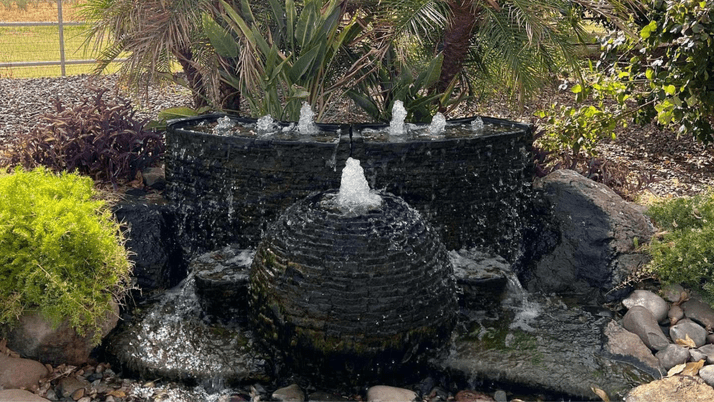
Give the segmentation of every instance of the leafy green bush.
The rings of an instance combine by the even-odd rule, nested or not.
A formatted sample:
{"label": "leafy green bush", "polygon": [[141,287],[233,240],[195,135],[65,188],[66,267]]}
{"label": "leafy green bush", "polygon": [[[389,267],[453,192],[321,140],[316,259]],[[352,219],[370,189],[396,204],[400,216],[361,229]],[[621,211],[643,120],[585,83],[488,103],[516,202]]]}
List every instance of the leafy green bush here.
{"label": "leafy green bush", "polygon": [[58,176],[41,167],[27,173],[19,167],[14,173],[0,176],[0,324],[11,327],[23,312],[36,310],[56,324],[66,319],[79,334],[94,333],[95,341],[99,341],[99,325],[108,312],[112,311],[112,299],[119,300],[126,291],[131,268],[120,227],[103,201],[98,199],[90,178],[64,173]]}
{"label": "leafy green bush", "polygon": [[660,280],[666,283],[678,283],[704,292],[709,302],[714,301],[714,191],[706,194],[688,198],[679,198],[656,203],[649,208],[648,213],[658,227],[664,230],[652,240],[649,248],[652,258],[651,267]]}

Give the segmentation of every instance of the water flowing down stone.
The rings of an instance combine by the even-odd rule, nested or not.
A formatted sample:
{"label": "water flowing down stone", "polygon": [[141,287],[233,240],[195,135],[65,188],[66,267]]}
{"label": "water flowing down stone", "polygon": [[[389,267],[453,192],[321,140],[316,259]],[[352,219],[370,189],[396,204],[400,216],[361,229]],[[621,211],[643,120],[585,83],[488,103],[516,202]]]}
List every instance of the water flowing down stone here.
{"label": "water flowing down stone", "polygon": [[392,119],[390,122],[389,131],[389,135],[397,136],[406,134],[405,123],[407,112],[403,105],[403,101],[397,100],[394,104],[392,111]]}
{"label": "water flowing down stone", "polygon": [[300,112],[300,115],[298,125],[298,129],[299,133],[304,135],[315,134],[319,132],[318,128],[314,122],[314,113],[310,106],[308,102],[303,102]]}

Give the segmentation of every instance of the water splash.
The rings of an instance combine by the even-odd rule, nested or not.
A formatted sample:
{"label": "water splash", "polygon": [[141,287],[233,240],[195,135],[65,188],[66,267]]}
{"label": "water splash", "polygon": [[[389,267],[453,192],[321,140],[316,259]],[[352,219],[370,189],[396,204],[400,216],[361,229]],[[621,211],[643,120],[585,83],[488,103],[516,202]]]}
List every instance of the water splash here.
{"label": "water splash", "polygon": [[358,209],[366,209],[379,207],[382,201],[381,197],[377,194],[371,191],[359,161],[350,157],[346,160],[346,165],[342,172],[341,184],[339,192],[337,196],[337,203],[341,210],[354,211]]}
{"label": "water splash", "polygon": [[230,134],[230,132],[235,125],[235,123],[227,116],[218,119],[217,122],[218,124],[213,128],[212,133],[215,135],[220,135],[224,136]]}
{"label": "water splash", "polygon": [[407,112],[403,105],[403,102],[399,100],[395,100],[392,112],[392,120],[390,121],[389,134],[392,135],[403,135],[406,133],[405,126],[404,122],[407,115]]}
{"label": "water splash", "polygon": [[276,123],[272,116],[268,114],[258,119],[256,123],[256,128],[259,134],[268,134],[277,130],[278,128]]}
{"label": "water splash", "polygon": [[319,132],[318,128],[314,122],[314,114],[308,102],[303,102],[300,112],[300,115],[298,125],[298,129],[299,133],[304,135],[315,134]]}
{"label": "water splash", "polygon": [[430,135],[436,135],[441,134],[444,132],[446,125],[446,121],[445,117],[441,112],[437,112],[433,117],[428,130]]}
{"label": "water splash", "polygon": [[471,121],[470,127],[472,131],[475,131],[480,132],[484,130],[484,124],[483,120],[479,117],[476,117],[475,119]]}

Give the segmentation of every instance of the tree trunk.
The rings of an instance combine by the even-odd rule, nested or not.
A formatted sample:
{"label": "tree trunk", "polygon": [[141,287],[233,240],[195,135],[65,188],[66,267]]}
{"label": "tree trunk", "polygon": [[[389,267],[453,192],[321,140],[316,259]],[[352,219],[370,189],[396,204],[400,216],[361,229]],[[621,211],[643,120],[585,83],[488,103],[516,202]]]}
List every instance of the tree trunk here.
{"label": "tree trunk", "polygon": [[443,54],[443,61],[441,73],[437,85],[438,92],[444,92],[448,87],[453,78],[461,72],[467,55],[473,30],[476,20],[476,13],[470,0],[450,0],[448,5],[452,14],[451,20],[444,33]]}
{"label": "tree trunk", "polygon": [[201,73],[192,65],[192,53],[190,49],[181,49],[175,51],[174,54],[183,68],[189,87],[192,92],[193,104],[194,108],[197,109],[208,105],[203,89],[203,79]]}

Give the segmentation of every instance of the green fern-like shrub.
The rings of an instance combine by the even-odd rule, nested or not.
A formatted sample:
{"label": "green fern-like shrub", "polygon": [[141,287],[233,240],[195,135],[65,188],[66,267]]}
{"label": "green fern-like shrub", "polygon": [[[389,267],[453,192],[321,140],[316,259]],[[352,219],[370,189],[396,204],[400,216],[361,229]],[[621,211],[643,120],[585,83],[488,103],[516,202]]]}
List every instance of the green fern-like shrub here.
{"label": "green fern-like shrub", "polygon": [[678,283],[697,290],[701,291],[709,303],[714,302],[714,191],[705,194],[692,197],[678,198],[670,200],[657,202],[649,208],[648,213],[655,223],[663,232],[652,241],[649,248],[652,258],[651,267],[660,280],[665,283]]}
{"label": "green fern-like shrub", "polygon": [[55,174],[41,167],[28,172],[19,168],[12,174],[0,175],[0,326],[10,329],[24,311],[38,311],[56,325],[66,320],[80,335],[93,334],[95,343],[99,342],[101,321],[112,309],[112,299],[119,300],[126,292],[131,268],[120,227],[94,189],[92,179],[74,174]]}

